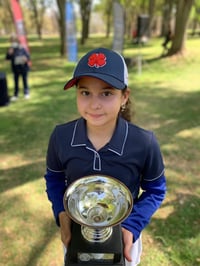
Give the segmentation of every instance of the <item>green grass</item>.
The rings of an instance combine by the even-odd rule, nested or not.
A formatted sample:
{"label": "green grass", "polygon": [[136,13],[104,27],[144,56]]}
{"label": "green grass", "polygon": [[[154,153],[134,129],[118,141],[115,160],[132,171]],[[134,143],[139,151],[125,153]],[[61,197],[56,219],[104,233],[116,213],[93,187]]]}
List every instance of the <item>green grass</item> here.
{"label": "green grass", "polygon": [[[162,206],[152,219],[151,224],[143,231],[143,252],[141,266],[196,266],[200,264],[200,196],[200,115],[200,87],[199,78],[200,62],[199,39],[195,38],[187,40],[187,52],[184,57],[165,59],[158,58],[162,52],[161,46],[162,40],[158,39],[151,40],[145,47],[138,47],[127,40],[125,44],[124,56],[137,59],[139,53],[142,57],[142,70],[139,75],[137,63],[129,68],[129,85],[131,89],[136,112],[135,121],[138,124],[155,132],[160,143],[165,162],[168,190],[166,198]],[[1,122],[0,127],[0,210],[1,214],[0,227],[0,265],[15,266],[53,266],[62,265],[62,248],[59,231],[56,226],[51,211],[51,206],[46,197],[43,175],[45,171],[45,157],[49,136],[55,125],[73,119],[77,116],[74,90],[63,91],[63,85],[71,76],[75,64],[67,61],[59,56],[59,42],[57,38],[46,38],[41,42],[32,36],[30,44],[33,66],[30,73],[31,99],[27,101],[23,99],[22,90],[18,101],[0,109]],[[12,95],[13,82],[8,62],[3,61],[8,41],[4,38],[0,39],[0,69],[7,74],[9,94]],[[99,37],[92,37],[83,48],[79,46],[79,58],[89,49],[99,46],[111,47],[112,40]]]}

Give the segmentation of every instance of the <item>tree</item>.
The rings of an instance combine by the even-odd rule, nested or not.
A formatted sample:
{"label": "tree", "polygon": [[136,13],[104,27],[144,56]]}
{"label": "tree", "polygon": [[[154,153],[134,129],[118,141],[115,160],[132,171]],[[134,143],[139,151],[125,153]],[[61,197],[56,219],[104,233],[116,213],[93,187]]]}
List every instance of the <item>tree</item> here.
{"label": "tree", "polygon": [[102,1],[96,4],[95,7],[95,11],[100,12],[102,13],[104,20],[106,24],[106,37],[108,38],[110,35],[112,25],[113,17],[113,0],[102,0]]}
{"label": "tree", "polygon": [[156,4],[156,0],[149,0],[148,12],[149,16],[149,33],[151,37],[151,31],[153,24],[154,13]]}
{"label": "tree", "polygon": [[111,30],[112,18],[112,0],[108,0],[107,3],[107,5],[105,5],[105,9],[106,23],[106,37],[108,38],[110,35]]}
{"label": "tree", "polygon": [[65,7],[66,1],[64,0],[56,0],[57,2],[59,12],[57,18],[59,27],[60,41],[60,54],[61,56],[65,56],[66,52],[66,47],[65,43],[66,41],[66,31],[65,22],[66,18],[65,13]]}
{"label": "tree", "polygon": [[52,1],[50,0],[29,0],[28,3],[30,9],[31,9],[33,16],[34,25],[36,26],[36,31],[40,40],[42,37],[42,30],[44,14],[46,10],[46,8],[50,5]]}
{"label": "tree", "polygon": [[166,36],[167,33],[169,29],[169,25],[171,25],[172,15],[173,6],[174,0],[164,0],[164,2],[162,14],[162,23],[161,36]]}
{"label": "tree", "polygon": [[137,15],[139,7],[138,2],[136,1],[124,0],[120,3],[124,6],[125,14],[125,33],[128,37],[132,39],[134,34],[136,33],[137,29],[136,30],[137,26],[136,23],[137,19]]}
{"label": "tree", "polygon": [[79,2],[80,6],[80,10],[82,23],[81,42],[82,46],[84,44],[86,39],[88,38],[89,34],[89,27],[91,11],[92,4],[92,0],[80,0]]}
{"label": "tree", "polygon": [[3,28],[6,33],[10,33],[15,30],[15,27],[12,12],[9,0],[0,0],[0,26],[2,30]]}
{"label": "tree", "polygon": [[186,33],[187,25],[189,17],[190,12],[194,1],[192,0],[178,0],[177,3],[176,10],[176,19],[175,26],[174,37],[172,43],[172,45],[167,54],[167,56],[171,56],[177,54],[182,53],[184,52],[185,44]]}
{"label": "tree", "polygon": [[[191,34],[192,36],[196,34],[196,31],[198,29],[198,25],[200,25],[200,0],[195,0],[194,6],[193,6],[192,10],[191,14],[192,13],[191,17],[192,21],[192,32]],[[197,32],[197,34],[199,34],[200,36],[200,32]]]}

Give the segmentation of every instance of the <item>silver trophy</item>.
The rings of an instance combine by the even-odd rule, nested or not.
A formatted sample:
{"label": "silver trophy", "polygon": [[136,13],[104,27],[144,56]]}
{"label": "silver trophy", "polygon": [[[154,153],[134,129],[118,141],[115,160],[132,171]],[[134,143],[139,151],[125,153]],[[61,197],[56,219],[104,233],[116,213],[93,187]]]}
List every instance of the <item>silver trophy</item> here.
{"label": "silver trophy", "polygon": [[130,214],[133,206],[133,201],[132,196],[128,188],[118,180],[109,176],[95,175],[91,175],[79,179],[69,186],[64,195],[64,206],[67,214],[72,220],[72,238],[66,256],[65,265],[74,266],[80,266],[86,264],[86,263],[95,266],[108,265],[106,266],[115,265],[124,266],[123,247],[121,227],[120,223]]}

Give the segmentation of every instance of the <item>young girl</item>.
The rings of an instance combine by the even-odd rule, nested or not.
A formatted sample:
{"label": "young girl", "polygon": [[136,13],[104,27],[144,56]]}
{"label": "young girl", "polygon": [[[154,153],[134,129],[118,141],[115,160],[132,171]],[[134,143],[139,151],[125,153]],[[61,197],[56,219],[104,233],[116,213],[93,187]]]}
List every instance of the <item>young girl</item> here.
{"label": "young girl", "polygon": [[150,221],[151,217],[161,204],[164,198],[166,189],[166,183],[164,173],[164,166],[162,157],[158,143],[153,133],[137,126],[130,122],[130,99],[129,101],[130,90],[128,87],[128,71],[123,57],[114,51],[103,48],[99,48],[91,51],[81,58],[76,67],[74,73],[73,78],[67,82],[64,88],[65,90],[75,86],[77,98],[77,107],[80,115],[79,119],[55,127],[50,139],[47,154],[47,170],[45,175],[48,197],[51,202],[57,225],[60,226],[62,243],[67,247],[71,238],[70,226],[71,222],[64,209],[63,202],[63,196],[65,191],[69,184],[78,179],[85,176],[99,174],[111,176],[118,179],[126,185],[132,193],[134,204],[131,214],[122,223],[122,231],[124,247],[124,254],[126,261],[126,266],[131,266],[138,265],[140,261],[141,249],[141,232]]}

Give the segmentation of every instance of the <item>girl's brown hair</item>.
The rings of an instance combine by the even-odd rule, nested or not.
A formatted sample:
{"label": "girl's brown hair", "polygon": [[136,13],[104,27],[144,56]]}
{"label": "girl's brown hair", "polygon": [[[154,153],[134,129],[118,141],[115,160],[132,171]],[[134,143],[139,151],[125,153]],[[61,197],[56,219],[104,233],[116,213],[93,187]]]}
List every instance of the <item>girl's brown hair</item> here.
{"label": "girl's brown hair", "polygon": [[[132,121],[134,115],[134,111],[132,109],[133,105],[132,107],[132,101],[130,100],[130,96],[124,107],[120,109],[119,115],[127,121],[130,122]],[[123,93],[125,93],[127,89],[126,87],[122,92]]]}

